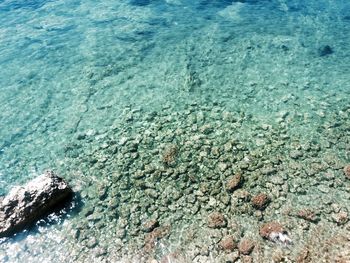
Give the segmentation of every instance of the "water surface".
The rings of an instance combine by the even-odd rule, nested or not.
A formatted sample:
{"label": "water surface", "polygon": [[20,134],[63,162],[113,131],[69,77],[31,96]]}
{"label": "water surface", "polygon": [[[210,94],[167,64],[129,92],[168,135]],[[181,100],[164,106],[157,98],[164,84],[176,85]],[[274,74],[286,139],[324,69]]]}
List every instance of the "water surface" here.
{"label": "water surface", "polygon": [[[0,161],[0,194],[5,194],[15,185],[22,184],[48,169],[53,169],[71,183],[82,201],[79,208],[54,224],[41,224],[32,230],[0,242],[0,261],[11,262],[113,261],[146,262],[147,257],[168,260],[167,255],[177,252],[180,256],[179,262],[217,262],[227,255],[217,246],[221,238],[231,234],[238,243],[243,238],[251,238],[257,245],[251,257],[267,262],[271,255],[280,255],[294,262],[307,248],[312,262],[327,256],[335,260],[349,260],[349,242],[342,238],[349,233],[349,181],[343,173],[343,167],[350,163],[349,148],[350,40],[350,4],[336,0],[206,1],[169,0],[89,1],[13,1],[1,0],[0,5]],[[287,248],[264,241],[258,234],[259,225],[270,220],[285,224],[295,244]],[[155,217],[168,233],[156,243],[142,228],[142,223]],[[207,228],[207,216],[214,211],[222,212],[228,221],[227,227],[219,230]],[[272,202],[262,213],[251,207],[251,197],[262,192],[269,194]],[[238,192],[228,193],[224,184],[236,173],[241,173],[245,180]],[[311,222],[296,216],[298,211],[310,209],[319,219]],[[175,149],[169,163],[163,161],[168,150]],[[186,235],[193,232],[193,239]],[[312,243],[314,248],[304,246]]]}

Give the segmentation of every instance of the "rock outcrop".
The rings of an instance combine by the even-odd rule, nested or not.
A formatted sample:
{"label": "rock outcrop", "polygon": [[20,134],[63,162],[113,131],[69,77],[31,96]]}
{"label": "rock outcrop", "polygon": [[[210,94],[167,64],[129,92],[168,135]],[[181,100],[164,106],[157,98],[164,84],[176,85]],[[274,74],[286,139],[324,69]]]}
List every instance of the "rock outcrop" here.
{"label": "rock outcrop", "polygon": [[56,175],[52,171],[48,171],[29,182],[26,185],[13,188],[0,202],[0,237],[4,237],[9,236],[28,227],[39,219],[51,212],[57,207],[62,205],[72,197],[73,191],[64,180]]}

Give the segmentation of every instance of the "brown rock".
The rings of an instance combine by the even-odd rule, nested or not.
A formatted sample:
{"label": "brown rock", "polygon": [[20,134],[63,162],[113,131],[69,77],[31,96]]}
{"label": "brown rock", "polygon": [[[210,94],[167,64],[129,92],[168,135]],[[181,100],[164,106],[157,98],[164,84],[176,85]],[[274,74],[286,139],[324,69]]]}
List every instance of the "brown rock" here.
{"label": "brown rock", "polygon": [[245,255],[249,255],[253,250],[255,246],[253,241],[249,239],[242,239],[238,246],[238,249],[241,254]]}
{"label": "brown rock", "polygon": [[263,224],[260,228],[259,232],[260,236],[266,239],[272,240],[271,239],[271,234],[274,233],[281,233],[285,232],[285,231],[282,225],[277,222],[268,222],[270,223]]}
{"label": "brown rock", "polygon": [[212,212],[208,217],[208,226],[211,228],[218,228],[225,227],[227,224],[227,222],[225,218],[221,213],[217,212]]}
{"label": "brown rock", "polygon": [[233,237],[231,236],[226,236],[220,241],[219,246],[220,248],[225,251],[233,251],[237,246],[237,245],[233,239]]}
{"label": "brown rock", "polygon": [[297,212],[297,217],[298,217],[311,222],[315,222],[319,221],[319,220],[315,213],[312,211],[308,209],[302,209]]}
{"label": "brown rock", "polygon": [[253,197],[251,201],[254,208],[261,210],[264,210],[266,208],[270,201],[269,197],[264,193],[261,193]]}
{"label": "brown rock", "polygon": [[345,175],[349,180],[350,178],[350,165],[346,165],[348,166],[345,166],[343,170]]}
{"label": "brown rock", "polygon": [[281,224],[280,224],[276,222],[271,222],[265,224],[261,226],[260,231],[260,235],[264,238],[269,240],[273,242],[279,243],[288,246],[286,245],[291,245],[293,242],[289,236],[288,235],[287,231],[285,231]]}
{"label": "brown rock", "polygon": [[232,192],[238,188],[239,188],[243,180],[242,176],[240,175],[242,174],[235,174],[235,175],[228,179],[227,183],[226,184],[226,189],[228,192]]}

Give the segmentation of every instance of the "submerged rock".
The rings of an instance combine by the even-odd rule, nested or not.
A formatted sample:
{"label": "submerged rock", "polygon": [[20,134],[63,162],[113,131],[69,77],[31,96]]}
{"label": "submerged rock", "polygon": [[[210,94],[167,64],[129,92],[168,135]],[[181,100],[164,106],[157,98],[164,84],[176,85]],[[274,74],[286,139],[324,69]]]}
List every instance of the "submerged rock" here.
{"label": "submerged rock", "polygon": [[226,236],[220,241],[219,246],[220,248],[225,251],[233,251],[237,246],[237,245],[234,240],[232,236]]}
{"label": "submerged rock", "polygon": [[242,183],[243,179],[241,175],[241,174],[238,173],[233,176],[234,177],[229,178],[229,179],[226,184],[226,189],[228,192],[232,192],[238,188],[239,188]]}
{"label": "submerged rock", "polygon": [[159,224],[158,220],[154,219],[150,219],[152,220],[147,221],[143,224],[143,228],[144,232],[150,232],[154,230],[155,228],[159,226]]}
{"label": "submerged rock", "polygon": [[227,221],[224,216],[224,215],[218,212],[212,212],[208,217],[208,226],[211,228],[217,228],[226,227],[227,223]]}
{"label": "submerged rock", "polygon": [[16,232],[20,231],[34,223],[39,219],[52,211],[57,207],[62,205],[66,201],[72,197],[73,191],[64,180],[56,175],[51,171],[47,171],[47,172],[30,181],[26,185],[13,188],[3,199],[0,203],[0,237],[10,236]]}
{"label": "submerged rock", "polygon": [[277,222],[270,222],[262,225],[259,232],[260,236],[267,240],[284,245],[288,245],[292,244],[292,240],[289,237],[287,232],[282,225]]}
{"label": "submerged rock", "polygon": [[252,240],[248,239],[244,239],[239,243],[238,248],[239,252],[244,255],[250,255],[253,250],[255,246],[254,242]]}
{"label": "submerged rock", "polygon": [[309,209],[300,209],[296,214],[297,217],[305,220],[311,222],[316,223],[320,220],[319,219],[315,212]]}
{"label": "submerged rock", "polygon": [[270,201],[269,197],[264,193],[260,193],[252,198],[252,203],[253,207],[259,210],[264,210],[266,208]]}
{"label": "submerged rock", "polygon": [[331,54],[334,53],[333,49],[328,45],[326,45],[324,46],[319,49],[319,54],[322,58],[322,56],[326,56]]}
{"label": "submerged rock", "polygon": [[345,166],[343,170],[345,175],[349,180],[350,178],[350,165],[346,165],[348,166]]}

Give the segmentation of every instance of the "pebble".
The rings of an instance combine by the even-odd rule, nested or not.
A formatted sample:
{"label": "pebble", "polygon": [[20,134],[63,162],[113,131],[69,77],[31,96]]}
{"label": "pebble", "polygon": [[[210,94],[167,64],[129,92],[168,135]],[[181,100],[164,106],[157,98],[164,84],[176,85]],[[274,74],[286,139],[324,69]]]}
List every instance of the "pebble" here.
{"label": "pebble", "polygon": [[275,185],[283,185],[284,183],[284,182],[283,178],[279,175],[275,175],[270,177],[270,182],[274,184]]}
{"label": "pebble", "polygon": [[226,189],[228,192],[232,192],[241,186],[243,179],[241,175],[242,174],[235,174],[233,177],[229,178],[226,184]]}
{"label": "pebble", "polygon": [[200,130],[202,133],[207,135],[213,132],[214,131],[213,127],[210,127],[212,126],[208,124],[203,126],[200,128]]}
{"label": "pebble", "polygon": [[308,247],[306,247],[300,252],[299,253],[297,257],[296,262],[299,263],[309,262],[310,260],[310,251]]}
{"label": "pebble", "polygon": [[135,179],[140,179],[144,177],[145,177],[145,173],[143,171],[139,170],[136,171],[136,172],[132,174],[132,178]]}
{"label": "pebble", "polygon": [[350,165],[348,165],[344,167],[343,171],[347,179],[350,179]]}
{"label": "pebble", "polygon": [[271,167],[266,167],[262,169],[261,172],[262,174],[266,175],[270,175],[276,173],[277,171],[275,168]]}
{"label": "pebble", "polygon": [[270,201],[269,197],[264,193],[261,193],[253,197],[251,201],[254,208],[261,210],[264,210],[266,208]]}
{"label": "pebble", "polygon": [[159,195],[157,191],[153,189],[146,189],[145,192],[146,195],[154,199],[158,198]]}
{"label": "pebble", "polygon": [[219,161],[218,166],[218,167],[221,172],[225,172],[223,171],[227,170],[228,166],[226,163],[220,162]]}
{"label": "pebble", "polygon": [[232,263],[237,262],[237,261],[239,258],[239,252],[237,251],[233,251],[235,252],[230,253],[225,256],[225,261],[223,262],[228,263]]}
{"label": "pebble", "polygon": [[253,241],[249,239],[242,239],[238,245],[238,249],[241,254],[245,255],[249,255],[253,250],[255,246],[255,245]]}
{"label": "pebble", "polygon": [[260,227],[260,228],[259,232],[260,236],[266,239],[270,239],[271,235],[271,233],[275,232],[276,233],[280,233],[284,232],[284,228],[283,227],[280,223],[276,222],[269,222],[264,224]]}
{"label": "pebble", "polygon": [[212,212],[208,217],[208,227],[213,228],[218,228],[225,227],[227,225],[227,221],[224,216],[224,215],[218,212]]}
{"label": "pebble", "polygon": [[290,153],[290,157],[293,159],[298,159],[303,156],[303,153],[301,151],[297,150],[292,150]]}
{"label": "pebble", "polygon": [[128,142],[128,138],[126,137],[122,137],[119,142],[120,147],[121,146],[123,146]]}
{"label": "pebble", "polygon": [[237,192],[236,190],[232,196],[235,198],[239,199],[243,201],[249,201],[250,197],[250,193],[246,190],[242,189],[238,189]]}
{"label": "pebble", "polygon": [[103,248],[99,247],[95,249],[94,252],[95,256],[99,257],[107,254],[107,252],[106,248]]}
{"label": "pebble", "polygon": [[253,263],[253,258],[251,256],[245,255],[240,257],[242,258],[241,259],[242,263]]}
{"label": "pebble", "polygon": [[89,238],[86,244],[86,245],[88,248],[92,248],[96,246],[97,245],[97,241],[95,237],[90,237],[92,238]]}
{"label": "pebble", "polygon": [[348,213],[344,211],[339,211],[341,212],[332,215],[332,218],[335,223],[337,223],[337,225],[344,225],[349,221],[349,217]]}
{"label": "pebble", "polygon": [[233,251],[237,246],[237,245],[234,241],[233,237],[231,236],[226,236],[220,241],[219,246],[220,248],[225,251]]}
{"label": "pebble", "polygon": [[319,220],[319,219],[316,214],[316,213],[309,209],[302,209],[297,212],[297,217],[301,218],[307,221],[314,222],[320,221]]}
{"label": "pebble", "polygon": [[330,191],[329,187],[328,187],[325,185],[319,185],[318,188],[319,191],[323,193],[329,193],[329,189]]}
{"label": "pebble", "polygon": [[143,227],[143,231],[146,232],[150,232],[154,230],[155,228],[159,226],[159,221],[155,219],[150,219],[152,220],[147,221],[142,225]]}

